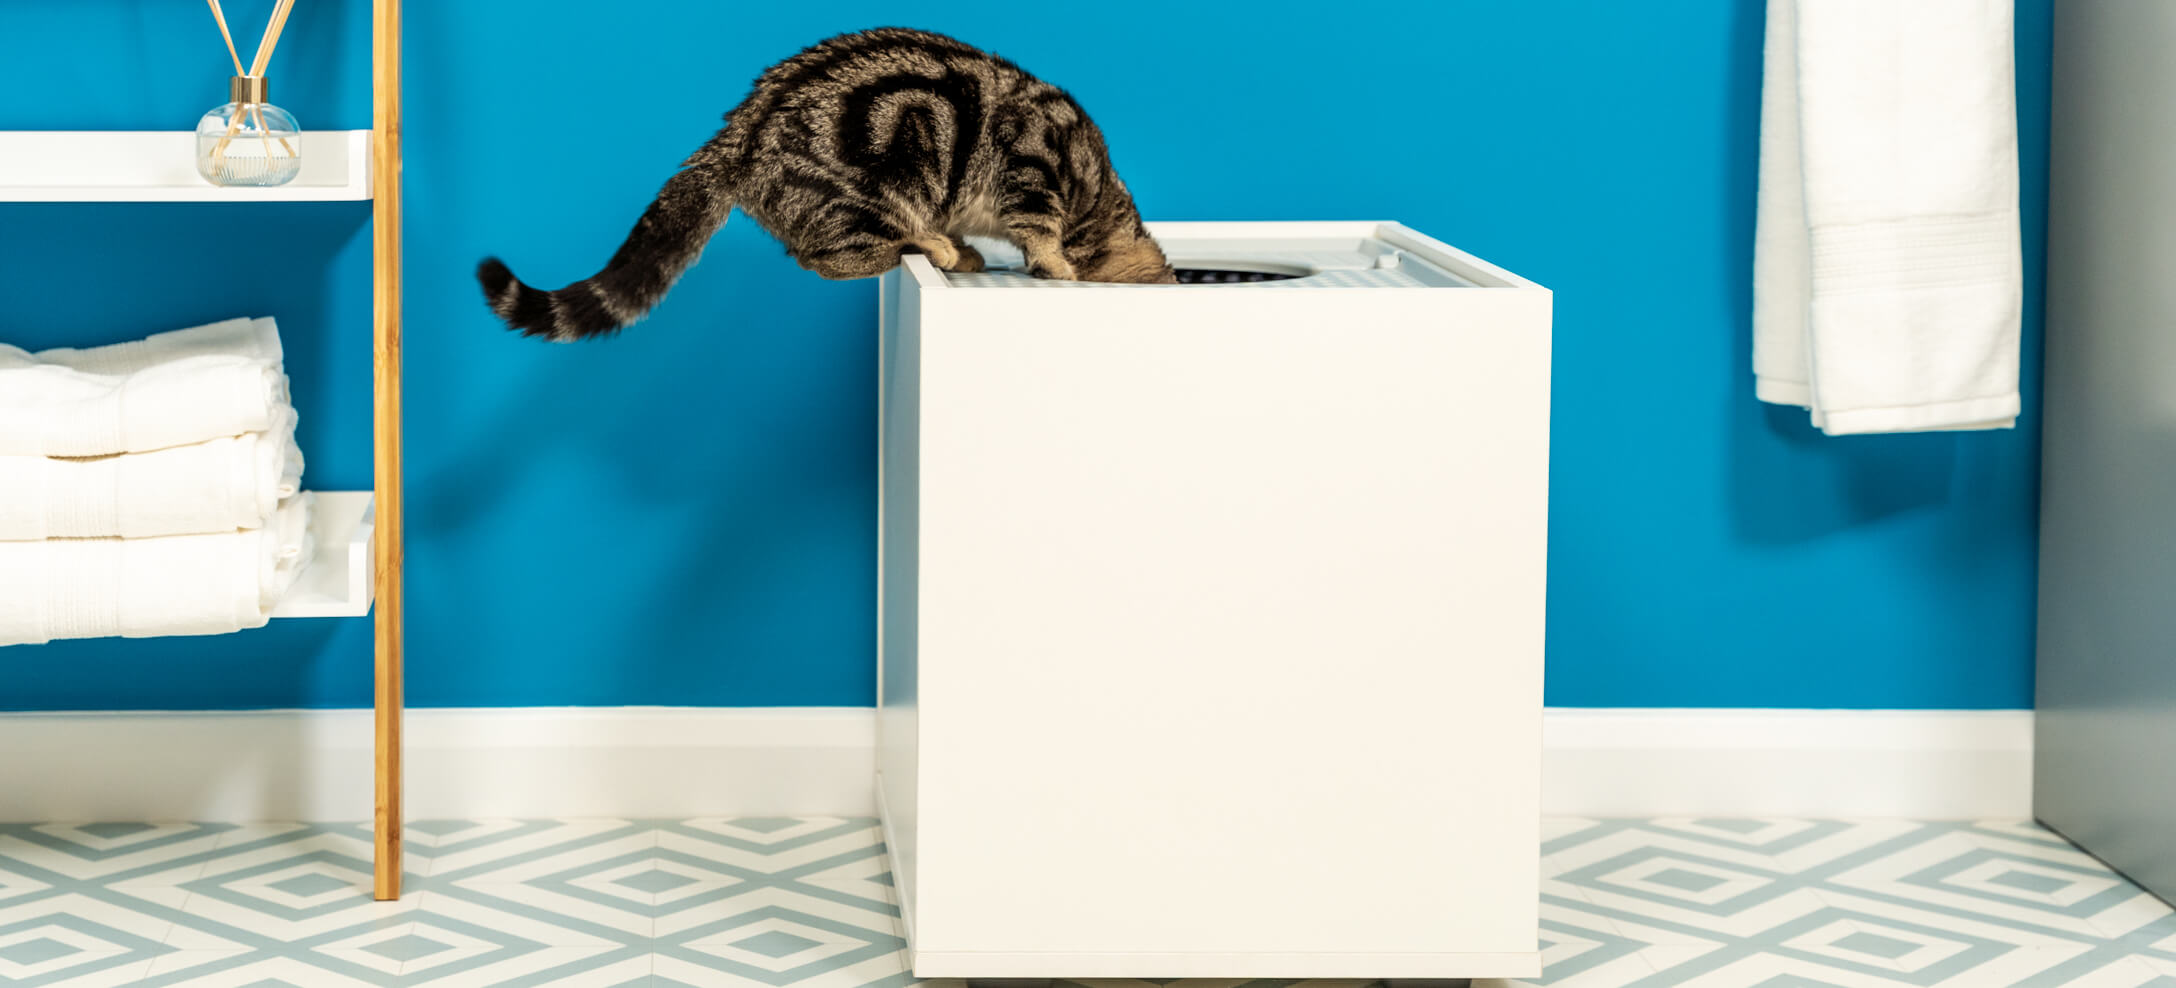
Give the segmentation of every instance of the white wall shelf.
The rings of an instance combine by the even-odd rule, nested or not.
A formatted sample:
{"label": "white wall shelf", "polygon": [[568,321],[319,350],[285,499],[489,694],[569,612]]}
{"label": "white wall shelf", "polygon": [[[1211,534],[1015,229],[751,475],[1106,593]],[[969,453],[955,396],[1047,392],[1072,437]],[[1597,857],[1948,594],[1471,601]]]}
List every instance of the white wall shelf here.
{"label": "white wall shelf", "polygon": [[302,174],[286,185],[267,187],[219,187],[195,173],[195,133],[191,131],[0,131],[0,202],[253,202],[364,201],[372,198],[371,130],[307,131],[301,135]]}
{"label": "white wall shelf", "polygon": [[373,582],[371,542],[375,525],[374,494],[369,491],[352,492],[318,492],[308,531],[314,547],[311,562],[273,611],[273,618],[351,617],[369,614],[373,599]]}

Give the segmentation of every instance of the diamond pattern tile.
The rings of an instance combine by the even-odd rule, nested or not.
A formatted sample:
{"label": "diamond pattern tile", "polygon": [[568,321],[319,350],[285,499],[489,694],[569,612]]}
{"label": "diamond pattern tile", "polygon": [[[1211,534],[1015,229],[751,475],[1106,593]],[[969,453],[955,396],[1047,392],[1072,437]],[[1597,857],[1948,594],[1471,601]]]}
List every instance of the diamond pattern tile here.
{"label": "diamond pattern tile", "polygon": [[340,890],[350,888],[351,883],[327,874],[312,872],[274,882],[267,883],[268,887],[303,898]]}
{"label": "diamond pattern tile", "polygon": [[2033,892],[2045,894],[2054,893],[2067,887],[2073,883],[2060,878],[2016,870],[2011,870],[1992,877],[1989,881]]}
{"label": "diamond pattern tile", "polygon": [[82,949],[48,937],[40,937],[0,948],[0,959],[16,965],[33,966],[78,952]]}
{"label": "diamond pattern tile", "polygon": [[1702,892],[1724,883],[1726,879],[1712,875],[1701,874],[1678,868],[1673,868],[1648,876],[1648,880],[1692,892]]}
{"label": "diamond pattern tile", "polygon": [[[910,988],[889,867],[874,820],[775,817],[669,821],[422,821],[410,827],[408,897],[394,904],[368,898],[369,832],[361,825],[127,823],[0,825],[0,985],[34,988],[347,988],[445,986]],[[1938,823],[1699,818],[1546,821],[1540,946],[1547,974],[1536,982],[1477,981],[1475,988],[1598,988],[1891,986],[2176,988],[2176,913],[2050,833],[2025,822]],[[1293,988],[1295,981],[1203,982],[1199,988]],[[1161,982],[1059,982],[1056,988],[1144,988]],[[1359,988],[1362,982],[1326,982],[1302,988]]]}
{"label": "diamond pattern tile", "polygon": [[408,934],[392,940],[382,941],[363,949],[395,961],[407,961],[417,959],[454,948],[450,945],[415,934]]}
{"label": "diamond pattern tile", "polygon": [[735,942],[734,946],[753,951],[775,958],[782,958],[820,945],[819,941],[812,940],[786,932],[773,930]]}
{"label": "diamond pattern tile", "polygon": [[653,894],[662,893],[686,886],[700,880],[681,874],[671,873],[659,870],[650,870],[614,880],[617,884],[646,893]]}

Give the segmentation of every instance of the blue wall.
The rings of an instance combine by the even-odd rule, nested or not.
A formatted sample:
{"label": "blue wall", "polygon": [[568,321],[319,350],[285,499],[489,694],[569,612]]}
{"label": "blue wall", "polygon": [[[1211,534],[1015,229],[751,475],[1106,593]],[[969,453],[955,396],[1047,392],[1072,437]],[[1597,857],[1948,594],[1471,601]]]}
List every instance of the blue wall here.
{"label": "blue wall", "polygon": [[[553,285],[594,271],[680,158],[700,143],[763,65],[827,34],[927,11],[926,25],[999,50],[1074,91],[1101,121],[1147,216],[1166,219],[1401,219],[1550,285],[1557,301],[1549,702],[1574,706],[2027,707],[2034,603],[2038,369],[2049,0],[2023,0],[2018,11],[2028,258],[2025,421],[2015,433],[1831,439],[1752,397],[1747,324],[1762,0],[1428,4],[1283,18],[1272,7],[1115,1],[1115,17],[853,0],[755,7],[684,2],[604,13],[571,0],[407,4],[409,699],[415,705],[644,704],[866,704],[872,699],[874,287],[801,274],[760,229],[737,217],[653,320],[609,344],[554,348],[502,333],[480,302],[469,272],[479,256],[500,252],[530,281]],[[31,346],[85,344],[242,313],[280,317],[316,488],[368,485],[368,209],[361,206],[4,206],[0,211],[0,339]],[[224,96],[224,54],[201,6],[164,0],[12,4],[0,44],[0,129],[178,129]],[[227,638],[73,643],[0,652],[0,709],[354,706],[368,703],[369,625],[358,620],[289,622]],[[367,127],[367,0],[302,0],[274,71],[274,98],[314,127]],[[252,37],[270,0],[228,0]],[[271,235],[277,246],[249,266],[237,248]]]}

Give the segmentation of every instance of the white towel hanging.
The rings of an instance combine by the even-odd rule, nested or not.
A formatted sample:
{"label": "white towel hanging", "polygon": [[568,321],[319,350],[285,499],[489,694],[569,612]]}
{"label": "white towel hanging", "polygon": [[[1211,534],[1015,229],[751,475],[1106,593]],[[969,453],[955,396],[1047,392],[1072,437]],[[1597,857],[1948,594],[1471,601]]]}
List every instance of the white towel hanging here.
{"label": "white towel hanging", "polygon": [[1765,401],[1809,407],[1815,425],[1832,434],[2010,427],[2019,411],[2018,377],[2022,290],[2011,4],[2006,0],[1770,0],[1766,41],[1755,272],[1754,359],[1758,396]]}

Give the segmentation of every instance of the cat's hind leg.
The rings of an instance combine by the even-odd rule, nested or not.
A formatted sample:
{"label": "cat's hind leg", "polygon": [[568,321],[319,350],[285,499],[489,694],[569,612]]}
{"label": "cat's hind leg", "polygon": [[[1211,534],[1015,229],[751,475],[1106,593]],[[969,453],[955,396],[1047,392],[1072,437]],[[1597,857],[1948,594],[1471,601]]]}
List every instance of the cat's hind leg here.
{"label": "cat's hind leg", "polygon": [[912,246],[903,242],[856,244],[811,252],[798,258],[802,266],[827,279],[846,280],[878,276],[898,265],[901,255]]}
{"label": "cat's hind leg", "polygon": [[1008,223],[1009,238],[1022,250],[1031,277],[1073,281],[1076,277],[1076,271],[1063,254],[1061,237],[1046,218],[1035,218]]}
{"label": "cat's hind leg", "polygon": [[903,251],[918,249],[920,238],[910,234],[919,224],[904,222],[894,215],[870,203],[843,194],[835,198],[781,197],[777,228],[790,253],[801,266],[827,279],[846,280],[878,276],[896,266]]}
{"label": "cat's hind leg", "polygon": [[979,250],[955,235],[951,240],[958,257],[957,263],[946,270],[967,273],[980,272],[986,270],[986,262]]}
{"label": "cat's hind leg", "polygon": [[1006,231],[1007,238],[1021,249],[1031,275],[1038,278],[1073,280],[1076,276],[1075,269],[1064,255],[1061,221],[1065,203],[1054,186],[1055,166],[1045,150],[1027,149],[1016,153],[1008,160],[999,182],[997,211]]}

